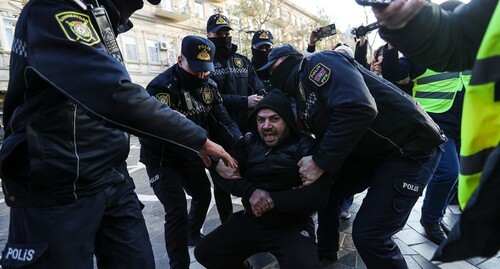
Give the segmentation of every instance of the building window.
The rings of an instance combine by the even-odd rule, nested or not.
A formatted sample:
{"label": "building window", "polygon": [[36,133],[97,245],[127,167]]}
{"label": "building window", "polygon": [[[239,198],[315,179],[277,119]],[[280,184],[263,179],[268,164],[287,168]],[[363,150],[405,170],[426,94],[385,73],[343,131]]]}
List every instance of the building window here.
{"label": "building window", "polygon": [[4,49],[10,51],[11,49],[14,37],[14,33],[15,25],[17,20],[8,18],[1,18],[0,22],[2,29],[2,36],[3,34],[2,42],[1,44]]}
{"label": "building window", "polygon": [[177,50],[175,46],[173,45],[171,45],[167,52],[167,66],[171,66],[177,63],[177,59],[178,55],[177,54]]}
{"label": "building window", "polygon": [[161,7],[166,10],[169,11],[173,11],[173,9],[172,0],[162,0],[161,3]]}
{"label": "building window", "polygon": [[218,7],[214,5],[210,5],[210,11],[213,12],[209,15],[217,14],[218,12]]}
{"label": "building window", "polygon": [[195,12],[196,17],[204,19],[205,18],[204,9],[203,5],[202,0],[195,0],[194,6]]}
{"label": "building window", "polygon": [[159,63],[161,62],[160,57],[160,52],[159,43],[158,41],[148,40],[146,42],[148,57],[149,62],[152,63]]}
{"label": "building window", "polygon": [[179,0],[179,12],[183,14],[188,15],[189,13],[188,1],[186,0]]}
{"label": "building window", "polygon": [[123,36],[123,41],[125,49],[125,58],[129,61],[139,61],[139,57],[137,43],[136,39],[133,37],[127,36]]}

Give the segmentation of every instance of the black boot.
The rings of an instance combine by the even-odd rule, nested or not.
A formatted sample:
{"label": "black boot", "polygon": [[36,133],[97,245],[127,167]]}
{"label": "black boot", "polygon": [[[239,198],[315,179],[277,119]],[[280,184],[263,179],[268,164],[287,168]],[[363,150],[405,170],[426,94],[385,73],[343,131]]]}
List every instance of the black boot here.
{"label": "black boot", "polygon": [[425,221],[420,220],[421,225],[422,225],[429,240],[430,240],[438,245],[440,245],[446,238],[447,240],[447,236],[443,230],[439,222],[433,223],[423,222]]}

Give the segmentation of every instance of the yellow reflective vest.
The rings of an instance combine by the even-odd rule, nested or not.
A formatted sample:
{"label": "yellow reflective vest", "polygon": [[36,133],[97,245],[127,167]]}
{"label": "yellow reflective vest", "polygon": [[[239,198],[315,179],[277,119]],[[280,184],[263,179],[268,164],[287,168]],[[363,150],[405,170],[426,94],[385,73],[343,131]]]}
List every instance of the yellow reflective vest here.
{"label": "yellow reflective vest", "polygon": [[486,160],[495,147],[499,146],[500,138],[500,29],[500,4],[498,4],[490,21],[476,58],[469,87],[465,93],[463,110],[461,136],[461,164],[459,180],[459,200],[461,208],[464,208],[474,190],[477,188]]}
{"label": "yellow reflective vest", "polygon": [[437,72],[427,68],[426,71],[421,75],[413,79],[414,84],[413,91],[413,96],[423,107],[427,112],[436,113],[443,113],[449,110],[452,106],[457,92],[461,91],[464,86],[468,87],[468,83],[470,80],[470,73],[452,72]]}

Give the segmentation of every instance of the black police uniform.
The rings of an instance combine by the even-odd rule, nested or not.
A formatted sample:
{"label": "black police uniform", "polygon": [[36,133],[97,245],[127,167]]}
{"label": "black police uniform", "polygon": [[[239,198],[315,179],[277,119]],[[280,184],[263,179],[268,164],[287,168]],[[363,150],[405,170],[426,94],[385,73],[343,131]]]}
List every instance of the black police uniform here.
{"label": "black police uniform", "polygon": [[[258,104],[250,116],[248,122],[252,130],[236,144],[231,155],[238,161],[239,169],[242,178],[229,180],[225,179],[213,179],[225,190],[234,195],[241,197],[245,209],[230,216],[227,221],[205,237],[196,247],[195,254],[197,261],[208,268],[242,268],[243,261],[250,256],[258,252],[268,251],[276,257],[281,268],[294,269],[308,269],[319,268],[315,239],[314,226],[310,215],[315,211],[326,206],[331,177],[326,174],[309,186],[300,188],[301,184],[297,163],[301,157],[311,154],[316,143],[312,137],[301,132],[295,127],[295,118],[287,99],[284,94],[276,90],[271,92],[263,99]],[[280,115],[290,129],[289,137],[283,140],[281,144],[271,147],[266,145],[257,130],[256,114],[263,108],[269,108]],[[275,205],[273,209],[259,217],[253,215],[249,199],[257,188],[268,191]]]}
{"label": "black police uniform", "polygon": [[[279,68],[290,66],[286,59],[274,70],[271,80],[287,89],[296,94],[297,107],[299,117],[319,141],[318,148],[312,158],[317,165],[324,170],[332,173],[336,176],[331,190],[330,201],[327,209],[318,212],[319,227],[317,231],[319,256],[323,259],[335,260],[338,247],[339,207],[344,199],[353,194],[369,188],[355,219],[353,229],[353,239],[356,247],[368,268],[406,268],[407,266],[401,253],[391,236],[404,227],[412,208],[435,170],[441,151],[437,148],[445,139],[439,128],[417,103],[412,98],[390,83],[378,77],[352,60],[334,51],[325,51],[313,55],[300,63],[301,55],[296,57],[295,64],[291,63],[291,69],[285,83],[280,83],[276,77],[283,72]],[[274,48],[273,52],[279,53],[278,48]]]}
{"label": "black police uniform", "polygon": [[208,137],[204,130],[150,96],[141,86],[132,83],[116,47],[105,47],[103,39],[110,46],[115,40],[111,29],[110,36],[103,37],[90,11],[72,1],[58,0],[31,0],[23,8],[16,26],[10,65],[10,78],[4,109],[6,132],[6,140],[0,152],[0,169],[5,200],[10,209],[9,237],[2,258],[2,268],[8,268],[34,264],[51,268],[92,268],[95,254],[99,268],[154,268],[154,257],[142,213],[142,205],[134,192],[134,184],[128,173],[125,161],[129,152],[129,136],[124,130],[140,136],[170,141],[193,152],[200,150]]}
{"label": "black police uniform", "polygon": [[[197,240],[200,236],[200,230],[205,220],[211,197],[210,183],[203,164],[197,155],[180,148],[176,148],[157,140],[141,139],[141,148],[140,159],[146,166],[151,186],[164,207],[165,211],[165,242],[171,268],[189,268],[190,260],[188,250],[188,242]],[[173,109],[181,113],[203,128],[208,129],[208,122],[209,118],[220,126],[209,131],[216,132],[229,143],[235,143],[241,135],[236,125],[227,114],[214,81],[210,79],[204,83],[197,82],[177,65],[175,65],[157,76],[147,87],[149,93]],[[184,190],[192,197],[189,213],[187,213],[187,205]]]}

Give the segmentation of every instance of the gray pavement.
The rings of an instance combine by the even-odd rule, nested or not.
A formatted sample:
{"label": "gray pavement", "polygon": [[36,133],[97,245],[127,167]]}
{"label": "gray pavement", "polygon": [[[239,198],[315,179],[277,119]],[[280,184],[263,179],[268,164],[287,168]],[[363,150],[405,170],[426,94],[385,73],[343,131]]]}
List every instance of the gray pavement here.
{"label": "gray pavement", "polygon": [[[450,263],[438,263],[429,261],[437,246],[426,238],[419,222],[422,199],[420,199],[413,209],[408,221],[403,230],[397,233],[394,237],[404,256],[410,269],[428,269],[433,268],[456,269],[500,269],[500,253],[491,259],[476,258]],[[132,138],[130,155],[127,161],[129,170],[137,186],[136,191],[140,199],[145,205],[144,214],[155,256],[156,268],[169,268],[168,264],[169,260],[165,250],[163,233],[164,213],[163,208],[149,186],[144,166],[138,162],[139,144],[137,138]],[[340,227],[341,243],[338,262],[323,268],[325,269],[335,269],[366,268],[354,246],[351,235],[352,223],[354,219],[365,194],[355,195],[354,203],[350,210],[352,214],[351,218],[342,222]],[[279,268],[273,256],[264,252],[251,257],[250,262],[255,269],[270,269]],[[4,247],[8,233],[9,209],[1,198],[0,203],[0,250]],[[212,201],[202,232],[206,234],[215,229],[220,223],[215,205]],[[451,226],[455,223],[459,216],[460,212],[457,206],[450,206],[444,221]],[[192,258],[191,269],[205,268],[197,263],[192,254],[194,249],[190,247],[190,253]],[[237,198],[232,198],[235,210],[242,209],[241,201]]]}

